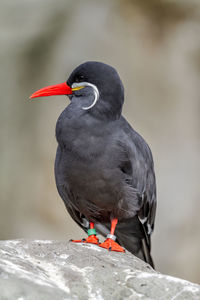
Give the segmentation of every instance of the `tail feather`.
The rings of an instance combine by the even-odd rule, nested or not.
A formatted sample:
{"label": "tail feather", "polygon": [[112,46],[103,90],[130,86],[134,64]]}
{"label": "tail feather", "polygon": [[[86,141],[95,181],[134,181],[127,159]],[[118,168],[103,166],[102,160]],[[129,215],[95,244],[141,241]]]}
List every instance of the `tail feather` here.
{"label": "tail feather", "polygon": [[155,266],[152,258],[150,253],[150,249],[148,247],[146,243],[146,241],[144,238],[142,241],[142,249],[144,256],[144,261],[151,265],[154,270],[155,268]]}

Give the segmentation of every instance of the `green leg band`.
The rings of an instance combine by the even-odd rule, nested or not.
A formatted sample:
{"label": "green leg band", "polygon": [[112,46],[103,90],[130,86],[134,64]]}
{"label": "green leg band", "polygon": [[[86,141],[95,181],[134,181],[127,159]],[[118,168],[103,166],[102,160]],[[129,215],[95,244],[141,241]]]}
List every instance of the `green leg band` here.
{"label": "green leg band", "polygon": [[88,229],[87,234],[89,235],[87,236],[96,235],[96,230],[94,229]]}

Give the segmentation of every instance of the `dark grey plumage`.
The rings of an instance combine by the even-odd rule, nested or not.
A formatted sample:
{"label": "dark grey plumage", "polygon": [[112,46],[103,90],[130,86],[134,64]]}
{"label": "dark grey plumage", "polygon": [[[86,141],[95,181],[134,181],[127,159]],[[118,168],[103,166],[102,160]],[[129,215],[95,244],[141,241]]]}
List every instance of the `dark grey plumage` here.
{"label": "dark grey plumage", "polygon": [[94,222],[98,232],[106,236],[110,227],[110,221],[113,217],[119,219],[115,234],[119,243],[129,251],[153,266],[150,251],[150,236],[153,231],[156,207],[156,187],[153,162],[151,151],[144,139],[132,128],[121,114],[124,98],[124,91],[122,83],[115,69],[102,63],[94,62],[88,62],[81,65],[73,71],[67,82],[69,86],[76,82],[88,82],[96,86],[99,92],[99,99],[93,107],[85,111],[82,107],[92,104],[94,97],[94,92],[91,85],[75,92],[70,98],[71,102],[67,108],[61,113],[56,126],[56,134],[58,146],[55,164],[55,174],[58,191],[66,206],[69,213],[79,226],[87,231],[87,221]]}

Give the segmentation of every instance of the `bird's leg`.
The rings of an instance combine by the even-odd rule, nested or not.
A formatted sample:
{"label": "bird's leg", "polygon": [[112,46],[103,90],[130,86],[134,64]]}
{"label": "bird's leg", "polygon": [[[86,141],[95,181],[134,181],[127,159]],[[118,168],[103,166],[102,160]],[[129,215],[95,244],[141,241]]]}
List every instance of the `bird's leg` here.
{"label": "bird's leg", "polygon": [[118,222],[118,219],[112,219],[111,223],[111,227],[110,234],[108,234],[106,239],[103,243],[99,244],[100,247],[108,249],[110,251],[125,252],[125,251],[119,244],[115,242],[116,238],[116,236],[114,234],[116,226]]}
{"label": "bird's leg", "polygon": [[97,244],[97,245],[99,244],[99,240],[96,235],[96,231],[94,227],[94,223],[92,222],[90,222],[90,227],[87,232],[88,236],[86,239],[84,238],[80,240],[72,240],[72,242],[81,243],[88,243]]}

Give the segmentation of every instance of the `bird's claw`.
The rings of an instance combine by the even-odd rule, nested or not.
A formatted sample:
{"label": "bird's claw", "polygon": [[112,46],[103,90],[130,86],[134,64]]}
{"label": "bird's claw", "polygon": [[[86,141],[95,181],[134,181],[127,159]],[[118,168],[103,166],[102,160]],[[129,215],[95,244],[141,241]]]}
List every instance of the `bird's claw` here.
{"label": "bird's claw", "polygon": [[113,240],[109,238],[108,238],[102,243],[98,245],[103,248],[108,249],[108,251],[124,252],[125,252],[124,248],[123,248],[117,243]]}
{"label": "bird's claw", "polygon": [[91,235],[86,238],[86,239],[84,238],[80,240],[70,240],[71,242],[78,243],[87,243],[94,244],[98,245],[99,243],[99,239],[95,236],[97,235]]}

